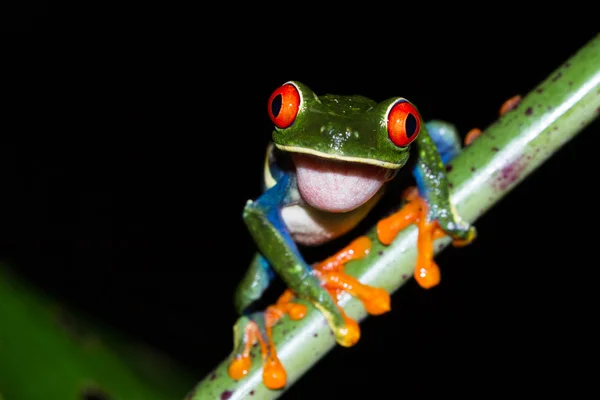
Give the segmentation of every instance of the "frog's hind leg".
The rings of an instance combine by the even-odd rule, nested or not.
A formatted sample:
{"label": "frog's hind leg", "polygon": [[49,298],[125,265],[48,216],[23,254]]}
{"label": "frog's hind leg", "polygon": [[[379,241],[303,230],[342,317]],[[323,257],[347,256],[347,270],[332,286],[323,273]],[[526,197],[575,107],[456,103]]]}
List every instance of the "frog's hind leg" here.
{"label": "frog's hind leg", "polygon": [[260,253],[256,253],[253,258],[241,281],[239,283],[234,294],[234,305],[237,313],[241,315],[245,313],[254,302],[259,299],[275,277],[275,275],[268,262]]}
{"label": "frog's hind leg", "polygon": [[238,380],[246,376],[252,365],[250,351],[257,342],[260,346],[261,359],[263,368],[263,383],[270,389],[280,389],[285,386],[287,379],[287,374],[277,355],[277,351],[272,338],[272,327],[287,313],[291,320],[297,320],[303,318],[306,313],[306,306],[292,302],[293,296],[292,292],[287,289],[274,305],[270,306],[263,312],[256,312],[249,315],[240,317],[234,327],[234,349],[232,359],[229,365],[228,372],[232,379]]}
{"label": "frog's hind leg", "polygon": [[258,300],[274,278],[274,274],[267,260],[260,253],[256,253],[251,262],[243,278],[238,285],[234,298],[234,304],[237,312],[241,315],[234,327],[234,349],[228,371],[231,378],[237,380],[243,378],[249,371],[252,365],[250,353],[252,348],[255,344],[259,343],[263,368],[263,381],[266,386],[272,389],[278,389],[284,386],[286,381],[286,373],[277,356],[276,349],[271,339],[271,328],[284,313],[289,313],[290,317],[294,319],[302,318],[306,312],[304,306],[290,303],[283,307],[278,308],[271,306],[264,312],[257,312],[251,313],[250,309],[253,303]]}

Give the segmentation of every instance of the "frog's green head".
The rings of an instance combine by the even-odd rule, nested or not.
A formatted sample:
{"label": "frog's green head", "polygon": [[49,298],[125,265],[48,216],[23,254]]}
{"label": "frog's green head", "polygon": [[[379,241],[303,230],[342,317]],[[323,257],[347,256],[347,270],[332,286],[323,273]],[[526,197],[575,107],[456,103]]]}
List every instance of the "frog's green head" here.
{"label": "frog's green head", "polygon": [[269,116],[274,124],[273,141],[278,149],[292,153],[297,173],[299,187],[304,198],[315,207],[332,211],[346,211],[356,208],[373,196],[408,160],[410,144],[417,138],[421,125],[421,118],[415,106],[402,97],[392,98],[379,103],[362,96],[317,95],[306,86],[296,81],[289,81],[274,91],[268,101]]}

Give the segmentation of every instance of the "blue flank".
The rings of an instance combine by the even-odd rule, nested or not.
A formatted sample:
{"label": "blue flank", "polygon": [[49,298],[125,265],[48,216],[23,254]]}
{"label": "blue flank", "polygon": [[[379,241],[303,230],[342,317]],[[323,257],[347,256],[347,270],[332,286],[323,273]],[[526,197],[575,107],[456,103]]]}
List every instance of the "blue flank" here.
{"label": "blue flank", "polygon": [[[447,123],[442,121],[433,120],[426,123],[426,127],[441,157],[443,164],[446,165],[461,152],[461,141],[456,130],[453,125]],[[426,197],[427,189],[423,177],[423,171],[418,163],[413,170],[413,175],[416,181],[419,192],[421,196]]]}
{"label": "blue flank", "polygon": [[[278,231],[284,240],[288,249],[301,260],[302,257],[284,222],[280,211],[282,207],[290,201],[289,197],[290,189],[295,183],[295,175],[283,172],[279,169],[280,175],[275,186],[274,186],[262,193],[254,203],[253,206],[261,210],[274,229]],[[267,260],[261,256],[261,267],[269,271],[269,283],[275,275]],[[308,274],[310,267],[305,265]]]}

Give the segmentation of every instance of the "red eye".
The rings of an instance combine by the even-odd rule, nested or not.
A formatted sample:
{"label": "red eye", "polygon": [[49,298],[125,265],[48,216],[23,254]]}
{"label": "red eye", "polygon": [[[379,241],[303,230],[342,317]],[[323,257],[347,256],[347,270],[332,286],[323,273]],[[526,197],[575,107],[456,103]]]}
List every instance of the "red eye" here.
{"label": "red eye", "polygon": [[416,139],[420,130],[420,118],[416,109],[412,104],[405,100],[400,100],[393,105],[389,111],[387,124],[389,137],[394,144],[401,147],[407,146]]}
{"label": "red eye", "polygon": [[268,103],[268,110],[270,118],[276,126],[283,129],[289,127],[294,121],[298,113],[300,104],[300,95],[297,88],[292,83],[288,83],[283,85],[273,92],[270,97]]}

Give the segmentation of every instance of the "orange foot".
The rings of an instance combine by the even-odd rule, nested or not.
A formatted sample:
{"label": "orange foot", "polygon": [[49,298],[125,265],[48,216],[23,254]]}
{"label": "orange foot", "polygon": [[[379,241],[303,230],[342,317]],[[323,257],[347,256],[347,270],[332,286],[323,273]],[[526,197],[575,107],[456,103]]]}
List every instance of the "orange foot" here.
{"label": "orange foot", "polygon": [[[363,258],[370,252],[371,246],[371,242],[369,238],[365,236],[361,236],[352,242],[334,255],[320,262],[313,265],[314,274],[319,277],[323,285],[328,291],[333,298],[339,301],[342,294],[346,292],[353,296],[358,298],[363,304],[367,312],[371,315],[380,315],[390,310],[390,296],[385,290],[362,284],[355,278],[344,273],[345,264],[350,261]],[[343,315],[342,307],[338,307],[340,311]]]}
{"label": "orange foot", "polygon": [[[239,380],[247,374],[251,367],[250,350],[254,344],[259,343],[262,357],[263,371],[263,383],[270,389],[281,389],[286,385],[287,375],[278,357],[272,337],[272,327],[286,314],[293,320],[302,319],[306,314],[306,306],[292,302],[296,295],[288,288],[279,298],[276,303],[265,310],[264,317],[265,333],[261,333],[259,326],[256,322],[248,320],[245,326],[240,328],[243,332],[236,332],[236,338],[241,334],[240,340],[235,339],[242,344],[229,366],[228,372],[232,379]],[[349,261],[363,258],[370,252],[371,242],[365,235],[353,241],[346,247],[327,259],[313,265],[313,273],[318,277],[322,285],[334,299],[339,299],[342,293],[346,292],[360,299],[363,303],[368,313],[375,315],[381,314],[390,310],[390,296],[385,290],[361,284],[358,280],[344,273],[344,265]],[[357,322],[346,316],[340,306],[337,307],[345,321],[345,332],[342,339],[337,341],[342,345],[351,346],[359,340],[360,330]]]}
{"label": "orange foot", "polygon": [[[499,116],[503,116],[505,114],[509,111],[513,109],[520,103],[522,99],[520,95],[515,95],[503,103],[499,110]],[[475,139],[481,135],[482,131],[478,128],[474,128],[469,131],[465,137],[464,142],[465,146],[470,145]]]}
{"label": "orange foot", "polygon": [[[287,375],[277,355],[276,348],[273,342],[272,335],[272,327],[287,313],[292,320],[298,320],[303,318],[306,314],[306,306],[304,305],[291,302],[294,297],[292,291],[286,290],[280,297],[275,304],[268,307],[264,313],[264,335],[261,331],[258,324],[254,321],[248,320],[245,326],[239,327],[236,324],[236,329],[241,329],[243,332],[236,332],[236,342],[241,343],[241,347],[229,365],[228,372],[231,378],[235,380],[242,379],[249,371],[252,365],[250,354],[251,349],[256,343],[260,344],[261,357],[263,368],[263,382],[267,388],[274,390],[283,388],[287,380]],[[238,340],[240,334],[243,336]]]}
{"label": "orange foot", "polygon": [[[434,253],[434,248],[433,244],[435,240],[445,236],[444,232],[439,225],[437,221],[428,221],[427,216],[428,210],[428,206],[426,201],[418,195],[418,191],[416,187],[410,187],[405,192],[403,197],[407,202],[399,211],[392,215],[379,221],[377,225],[377,233],[380,241],[385,245],[389,245],[397,235],[398,233],[409,225],[414,224],[418,226],[417,255],[417,261],[414,273],[414,277],[420,286],[427,289],[438,285],[440,281],[440,272],[439,268],[433,259]],[[465,240],[454,240],[453,245],[458,247],[468,244],[473,238]]]}

